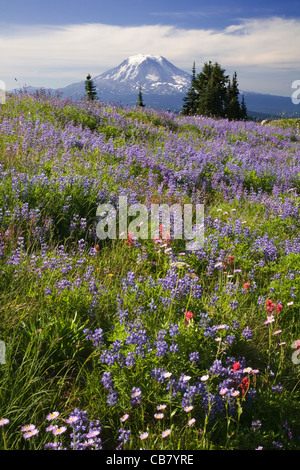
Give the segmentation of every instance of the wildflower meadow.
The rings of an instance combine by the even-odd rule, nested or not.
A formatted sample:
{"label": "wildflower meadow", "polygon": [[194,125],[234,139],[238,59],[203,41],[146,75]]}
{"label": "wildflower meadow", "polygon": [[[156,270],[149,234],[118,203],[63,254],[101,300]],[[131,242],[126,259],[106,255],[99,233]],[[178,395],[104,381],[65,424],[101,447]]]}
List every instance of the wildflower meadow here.
{"label": "wildflower meadow", "polygon": [[[299,232],[300,148],[299,120],[283,119],[265,125],[252,121],[234,121],[197,116],[192,117],[148,108],[124,107],[98,101],[72,101],[50,96],[42,90],[33,95],[22,92],[9,96],[0,110],[0,450],[6,450],[256,450],[300,450],[300,236]],[[127,197],[128,205],[141,204],[148,208],[153,204],[204,206],[204,243],[195,250],[187,250],[185,240],[174,237],[172,223],[169,230],[162,223],[155,237],[141,238],[131,233],[101,240],[97,235],[97,207],[107,204],[117,208],[119,196]]]}

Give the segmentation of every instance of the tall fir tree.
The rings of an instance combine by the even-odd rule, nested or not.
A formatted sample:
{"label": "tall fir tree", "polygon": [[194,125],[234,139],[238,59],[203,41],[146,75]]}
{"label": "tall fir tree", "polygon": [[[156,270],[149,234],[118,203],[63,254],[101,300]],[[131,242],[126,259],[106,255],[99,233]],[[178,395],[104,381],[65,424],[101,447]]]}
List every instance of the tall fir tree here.
{"label": "tall fir tree", "polygon": [[143,101],[143,98],[141,86],[139,88],[138,99],[137,104],[136,102],[137,107],[145,107],[145,105]]}
{"label": "tall fir tree", "polygon": [[93,82],[89,73],[86,78],[85,85],[86,96],[88,99],[93,101],[97,99],[97,94],[96,87]]}
{"label": "tall fir tree", "polygon": [[242,95],[241,110],[241,119],[243,120],[247,120],[247,109],[244,97],[244,95]]}
{"label": "tall fir tree", "polygon": [[185,115],[194,115],[197,113],[198,101],[198,94],[195,88],[196,76],[196,70],[195,63],[194,61],[192,69],[191,82],[190,88],[188,90],[186,95],[183,99],[184,103],[182,109],[182,113]]}
{"label": "tall fir tree", "polygon": [[214,117],[224,117],[226,109],[226,95],[227,91],[228,77],[225,72],[217,62],[214,64],[210,61],[205,63],[201,72],[197,76],[195,84],[195,88],[199,95],[197,111],[198,114]]}
{"label": "tall fir tree", "polygon": [[210,97],[206,96],[208,87],[208,84],[212,74],[212,65],[211,61],[208,62],[204,63],[202,70],[197,76],[194,85],[195,89],[198,94],[197,114],[201,114],[205,115],[207,111],[207,104],[205,103],[206,99],[209,103]]}
{"label": "tall fir tree", "polygon": [[227,90],[227,104],[226,113],[229,120],[237,120],[241,118],[241,107],[239,99],[239,93],[237,77],[237,73],[235,71],[231,82],[229,81],[228,87]]}

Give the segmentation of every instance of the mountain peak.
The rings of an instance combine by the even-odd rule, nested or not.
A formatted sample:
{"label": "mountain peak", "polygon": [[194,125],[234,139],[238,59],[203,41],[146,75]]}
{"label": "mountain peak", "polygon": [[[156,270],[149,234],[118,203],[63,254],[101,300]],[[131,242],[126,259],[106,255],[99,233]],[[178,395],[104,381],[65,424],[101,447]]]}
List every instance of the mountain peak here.
{"label": "mountain peak", "polygon": [[190,75],[175,66],[163,57],[159,55],[143,54],[139,54],[128,57],[120,65],[94,78],[97,86],[97,81],[101,82],[102,87],[105,83],[109,86],[118,85],[127,88],[127,91],[136,92],[141,85],[144,93],[158,93],[167,94],[180,93],[185,92],[190,83]]}
{"label": "mountain peak", "polygon": [[159,55],[141,54],[136,54],[138,55],[131,56],[126,59],[130,65],[139,65],[143,62],[148,59],[155,61],[161,62],[163,59],[163,57]]}

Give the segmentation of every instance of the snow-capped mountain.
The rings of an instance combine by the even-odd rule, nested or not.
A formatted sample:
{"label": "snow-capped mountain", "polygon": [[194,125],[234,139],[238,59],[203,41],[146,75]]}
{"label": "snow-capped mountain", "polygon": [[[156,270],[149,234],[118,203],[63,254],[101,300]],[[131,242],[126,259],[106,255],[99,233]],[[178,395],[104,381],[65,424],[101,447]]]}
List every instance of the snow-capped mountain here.
{"label": "snow-capped mountain", "polygon": [[132,56],[123,61],[120,65],[94,78],[94,82],[96,86],[101,84],[110,86],[112,88],[116,87],[121,88],[125,91],[130,92],[136,92],[141,85],[144,94],[150,93],[171,94],[185,92],[190,83],[190,75],[176,67],[162,56],[145,55],[141,54]]}
{"label": "snow-capped mountain", "polygon": [[[158,55],[149,55],[140,54],[130,57],[123,61],[120,65],[92,78],[93,82],[96,87],[99,97],[103,101],[117,103],[124,105],[133,105],[137,102],[139,88],[141,87],[145,104],[154,107],[174,109],[182,105],[182,100],[191,82],[191,76],[186,72],[178,68],[163,57]],[[75,99],[81,98],[85,94],[84,81],[72,84],[58,90],[65,97],[69,96]]]}

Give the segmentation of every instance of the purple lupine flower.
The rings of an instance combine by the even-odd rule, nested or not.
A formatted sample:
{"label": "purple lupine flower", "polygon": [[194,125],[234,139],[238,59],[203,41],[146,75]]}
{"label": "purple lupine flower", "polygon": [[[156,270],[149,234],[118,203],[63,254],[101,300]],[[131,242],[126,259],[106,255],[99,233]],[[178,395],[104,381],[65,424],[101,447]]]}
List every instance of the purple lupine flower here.
{"label": "purple lupine flower", "polygon": [[253,333],[251,329],[247,326],[242,332],[243,337],[247,340],[249,340],[253,338]]}
{"label": "purple lupine flower", "polygon": [[85,230],[87,226],[87,222],[86,218],[81,218],[80,221],[80,230],[84,231]]}
{"label": "purple lupine flower", "polygon": [[234,310],[236,310],[238,307],[238,301],[232,301],[231,303],[230,301],[229,307],[230,307]]}
{"label": "purple lupine flower", "polygon": [[98,328],[93,331],[89,329],[85,329],[84,331],[87,340],[91,340],[92,341],[94,346],[97,347],[104,343],[103,334],[103,330],[100,328]]}
{"label": "purple lupine flower", "polygon": [[179,334],[179,329],[178,325],[175,325],[171,324],[169,328],[169,334],[171,338]]}
{"label": "purple lupine flower", "polygon": [[105,372],[104,372],[102,376],[101,381],[103,384],[105,388],[109,389],[113,389],[114,387],[112,379],[112,373],[109,371]]}
{"label": "purple lupine flower", "polygon": [[112,407],[115,406],[118,402],[118,394],[115,390],[111,389],[108,394],[107,397],[107,404]]}
{"label": "purple lupine flower", "polygon": [[197,352],[192,352],[194,353],[190,353],[189,359],[192,363],[196,364],[195,363],[199,362],[200,358],[199,357],[199,353]]}
{"label": "purple lupine flower", "polygon": [[121,450],[126,443],[130,441],[131,430],[126,430],[122,428],[120,428],[119,431],[118,443],[119,442],[121,443],[117,446],[116,450]]}
{"label": "purple lupine flower", "polygon": [[126,367],[131,367],[135,365],[136,364],[136,360],[134,352],[130,351],[129,351],[125,359],[125,363]]}
{"label": "purple lupine flower", "polygon": [[135,407],[139,405],[141,402],[142,396],[142,392],[140,388],[133,387],[131,391],[131,406]]}
{"label": "purple lupine flower", "polygon": [[99,420],[93,421],[89,421],[86,411],[82,411],[76,408],[71,414],[66,422],[72,425],[73,431],[70,435],[70,448],[76,450],[84,450],[88,448],[88,447],[92,447],[97,450],[102,450],[102,445],[101,440],[97,437],[101,429]]}
{"label": "purple lupine flower", "polygon": [[277,384],[279,385],[273,386],[272,385],[271,390],[275,392],[281,392],[283,388],[281,383]]}

